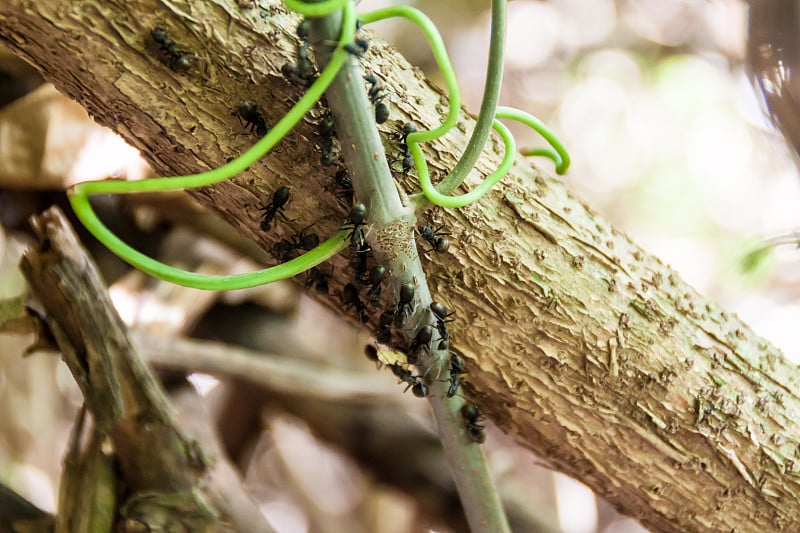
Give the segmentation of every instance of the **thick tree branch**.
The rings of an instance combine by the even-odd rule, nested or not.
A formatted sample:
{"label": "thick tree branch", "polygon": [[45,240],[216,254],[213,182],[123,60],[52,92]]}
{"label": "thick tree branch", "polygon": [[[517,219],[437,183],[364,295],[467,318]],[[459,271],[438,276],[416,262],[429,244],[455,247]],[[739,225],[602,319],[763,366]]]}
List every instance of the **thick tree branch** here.
{"label": "thick tree branch", "polygon": [[[467,360],[469,389],[493,421],[555,467],[584,481],[622,510],[656,531],[763,531],[796,529],[800,510],[800,478],[797,469],[800,399],[795,392],[800,374],[773,346],[696,292],[657,259],[647,254],[568,193],[560,182],[538,172],[520,159],[508,179],[476,206],[434,216],[433,224],[445,224],[453,234],[451,252],[427,264],[434,297],[457,311],[452,325],[453,345]],[[187,173],[219,165],[254,142],[230,114],[240,99],[256,99],[268,113],[268,124],[283,114],[302,89],[281,78],[280,66],[294,59],[293,22],[276,3],[265,9],[240,9],[232,2],[63,2],[9,0],[0,5],[0,39],[37,66],[48,79],[135,145],[164,174]],[[266,247],[277,236],[258,230],[258,207],[279,184],[291,184],[294,192],[286,213],[295,231],[313,222],[318,233],[331,234],[345,216],[333,196],[319,193],[330,184],[333,171],[318,166],[315,127],[306,121],[248,174],[192,194],[224,215],[246,235]],[[443,96],[388,47],[375,43],[364,62],[397,97],[385,133],[396,133],[408,119],[426,126],[438,123]],[[175,75],[161,61],[149,32],[163,25],[180,47],[196,54],[187,73]],[[426,148],[434,173],[451,169],[474,121],[465,114],[459,130]],[[485,175],[499,159],[496,142],[477,167]],[[349,272],[343,259],[337,259],[335,288],[345,283]],[[397,151],[388,135],[385,141],[390,159]],[[401,186],[414,191],[410,180],[401,178]],[[277,232],[291,233],[285,224]]]}

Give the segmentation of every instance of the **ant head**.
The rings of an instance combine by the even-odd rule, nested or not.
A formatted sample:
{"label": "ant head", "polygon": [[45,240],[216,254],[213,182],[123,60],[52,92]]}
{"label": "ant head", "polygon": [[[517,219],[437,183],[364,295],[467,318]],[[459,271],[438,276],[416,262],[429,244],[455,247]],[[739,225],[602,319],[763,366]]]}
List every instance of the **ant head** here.
{"label": "ant head", "polygon": [[349,220],[353,225],[358,226],[364,224],[366,220],[367,214],[367,209],[365,205],[361,203],[354,205],[351,209],[349,215]]}
{"label": "ant head", "polygon": [[438,320],[443,320],[448,316],[448,311],[444,304],[437,302],[432,302],[430,305],[430,309]]}

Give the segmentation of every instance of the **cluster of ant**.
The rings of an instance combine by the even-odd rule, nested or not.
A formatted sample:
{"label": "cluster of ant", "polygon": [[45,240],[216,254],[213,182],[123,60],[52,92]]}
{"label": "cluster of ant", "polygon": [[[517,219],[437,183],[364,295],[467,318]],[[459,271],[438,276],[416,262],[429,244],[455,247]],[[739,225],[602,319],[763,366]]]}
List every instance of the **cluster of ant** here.
{"label": "cluster of ant", "polygon": [[[434,339],[434,332],[438,333],[437,350],[447,350],[449,354],[449,373],[446,397],[450,398],[456,395],[462,380],[461,375],[465,373],[464,359],[459,355],[449,351],[450,336],[446,325],[452,315],[442,303],[433,302],[428,306],[436,324],[422,326],[409,344],[406,339],[393,343],[395,331],[401,331],[406,321],[414,312],[414,298],[415,288],[413,283],[408,282],[401,285],[398,302],[380,315],[376,339],[378,343],[390,345],[401,350],[405,354],[406,364],[395,362],[388,365],[395,376],[417,397],[427,397],[430,393],[423,376],[415,375],[406,367],[410,365],[416,365],[423,352],[429,353]],[[460,410],[470,440],[477,443],[483,443],[485,439],[481,422],[482,416],[475,404],[466,404]],[[381,365],[378,348],[374,345],[367,345],[364,350],[368,358]]]}
{"label": "cluster of ant", "polygon": [[165,64],[172,70],[176,72],[185,72],[191,67],[190,55],[178,48],[177,44],[171,40],[166,29],[159,27],[152,30],[151,35],[153,40],[159,47],[165,57]]}
{"label": "cluster of ant", "polygon": [[367,94],[374,108],[375,120],[377,124],[382,124],[388,120],[389,116],[389,107],[384,101],[386,97],[385,89],[373,74],[364,75],[364,79],[369,85]]}
{"label": "cluster of ant", "polygon": [[[449,351],[450,337],[446,324],[451,315],[443,304],[434,301],[429,307],[434,323],[422,326],[410,342],[403,329],[415,310],[415,283],[405,282],[399,288],[398,300],[379,315],[376,339],[378,343],[393,346],[405,354],[406,363],[395,362],[388,365],[395,376],[417,397],[429,396],[430,392],[424,376],[414,374],[408,367],[415,366],[423,353],[430,353],[434,335],[438,333],[438,350],[449,350],[448,399],[457,394],[465,370],[463,357]],[[346,205],[352,205],[343,228],[349,230],[348,234],[352,279],[342,288],[341,299],[345,310],[354,309],[363,323],[368,320],[368,305],[361,296],[374,308],[379,305],[388,273],[384,265],[371,264],[371,249],[366,239],[367,210],[363,203],[353,204],[354,195],[352,181],[346,170],[339,170],[335,175],[333,184],[337,198]],[[298,26],[296,33],[299,39],[296,62],[284,64],[281,71],[290,82],[307,86],[317,78],[317,69],[312,59],[308,39],[309,21],[305,18]],[[319,237],[304,228],[297,236],[274,243],[273,253],[281,262],[319,245]],[[256,102],[243,100],[234,111],[249,132],[264,136],[269,130]],[[330,111],[326,111],[318,123],[318,132],[321,139],[321,165],[333,165],[335,126]],[[373,74],[364,76],[370,101],[374,108],[376,123],[381,124],[388,120],[389,112],[384,88]],[[281,214],[290,197],[290,188],[283,186],[274,191],[270,200],[262,209],[261,229],[270,230],[277,215]],[[484,443],[482,416],[475,404],[465,404],[460,411],[469,437],[475,443]],[[152,33],[154,39],[168,55],[168,65],[175,70],[189,68],[188,60],[168,38],[165,31],[157,30]],[[449,249],[448,233],[428,225],[418,227],[418,233],[432,248],[428,251],[445,252]],[[413,167],[413,161],[406,141],[408,134],[418,131],[413,123],[406,123],[402,129],[400,146],[402,170],[405,174]],[[329,275],[317,267],[309,270],[305,285],[327,294]],[[358,37],[344,48],[353,56],[361,58],[368,49],[369,41]],[[369,344],[365,350],[369,358],[379,363],[378,348]]]}
{"label": "cluster of ant", "polygon": [[367,305],[361,298],[361,289],[367,288],[367,300],[375,306],[382,292],[382,283],[387,274],[384,266],[376,264],[369,268],[369,263],[372,249],[366,239],[366,225],[367,211],[364,204],[358,203],[351,208],[347,221],[342,228],[350,230],[347,236],[349,240],[350,262],[350,267],[352,271],[352,280],[344,286],[342,293],[342,299],[345,309],[354,308],[363,323],[368,320]]}
{"label": "cluster of ant", "polygon": [[310,46],[308,41],[308,37],[310,26],[310,20],[304,17],[298,25],[296,29],[296,34],[299,40],[296,51],[296,63],[285,63],[281,69],[283,76],[288,80],[293,83],[307,87],[311,85],[316,80],[318,75],[316,65],[312,59]]}
{"label": "cluster of ant", "polygon": [[[160,26],[151,31],[152,38],[163,54],[163,61],[170,69],[176,72],[186,72],[191,66],[192,54],[182,50],[178,46],[169,36],[168,31]],[[236,115],[247,131],[262,136],[268,134],[269,128],[256,102],[249,100],[242,100],[231,114]]]}

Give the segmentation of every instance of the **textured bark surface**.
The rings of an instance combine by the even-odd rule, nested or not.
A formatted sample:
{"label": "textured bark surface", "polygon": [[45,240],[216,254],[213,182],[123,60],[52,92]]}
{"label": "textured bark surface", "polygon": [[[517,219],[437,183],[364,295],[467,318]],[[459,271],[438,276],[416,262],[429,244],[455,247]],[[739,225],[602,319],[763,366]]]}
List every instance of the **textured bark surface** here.
{"label": "textured bark surface", "polygon": [[[477,205],[432,216],[435,224],[446,224],[452,234],[451,252],[428,261],[432,292],[457,312],[450,328],[456,349],[466,357],[468,388],[494,422],[557,469],[573,475],[650,528],[660,531],[794,531],[800,528],[799,417],[798,368],[736,318],[706,300],[657,259],[646,253],[570,195],[559,181],[538,172],[520,159],[509,177]],[[241,99],[254,99],[264,108],[268,123],[274,123],[298,97],[300,89],[281,78],[280,67],[294,58],[293,21],[277,3],[249,9],[219,0],[203,2],[71,2],[6,0],[0,7],[0,40],[35,64],[49,80],[134,145],[164,174],[189,173],[219,165],[254,142],[230,113]],[[286,211],[291,223],[280,221],[278,233],[295,231],[313,222],[320,235],[332,233],[346,215],[328,189],[335,170],[318,166],[319,155],[313,119],[307,119],[249,173],[192,194],[224,215],[247,236],[267,247],[277,235],[258,230],[258,209],[277,186],[290,183],[294,194]],[[364,62],[394,94],[391,120],[383,126],[388,153],[397,154],[396,133],[407,119],[427,126],[436,123],[444,109],[443,96],[390,48],[376,42]],[[465,115],[457,130],[426,148],[433,172],[451,169],[473,121]],[[184,75],[170,72],[149,34],[157,26],[165,27],[179,47],[194,54],[191,68]],[[349,275],[344,258],[338,258],[333,293]],[[481,160],[478,169],[485,173],[499,160],[495,152]],[[398,176],[402,188],[415,190],[409,179]]]}

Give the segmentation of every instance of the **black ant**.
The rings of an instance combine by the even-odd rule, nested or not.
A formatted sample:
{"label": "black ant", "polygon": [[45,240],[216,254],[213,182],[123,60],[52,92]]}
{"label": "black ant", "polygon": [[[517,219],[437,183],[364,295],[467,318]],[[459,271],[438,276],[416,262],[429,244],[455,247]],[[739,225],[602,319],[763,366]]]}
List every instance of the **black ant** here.
{"label": "black ant", "polygon": [[335,126],[333,118],[329,111],[322,117],[319,123],[319,127],[318,131],[321,138],[322,138],[320,163],[324,166],[328,166],[332,164],[333,160],[333,139],[335,135]]}
{"label": "black ant", "polygon": [[390,344],[392,337],[392,325],[395,314],[391,309],[386,311],[385,311],[379,316],[378,327],[376,335],[376,340],[383,344]]}
{"label": "black ant", "polygon": [[398,364],[392,364],[390,367],[395,376],[408,385],[404,391],[404,392],[408,390],[409,387],[412,388],[412,393],[417,397],[425,397],[429,395],[429,391],[427,387],[420,377],[414,376],[407,370]]}
{"label": "black ant", "polygon": [[271,224],[278,212],[282,212],[284,206],[289,199],[290,193],[290,189],[286,186],[282,186],[275,190],[270,201],[267,205],[259,209],[264,212],[260,227],[265,231],[270,230]]}
{"label": "black ant", "polygon": [[313,233],[305,233],[308,227],[302,230],[294,239],[284,239],[276,242],[273,248],[273,253],[280,261],[284,262],[292,258],[297,251],[302,250],[309,251],[319,246],[320,241],[318,236]]}
{"label": "black ant", "polygon": [[446,322],[451,322],[447,318],[453,314],[448,312],[447,309],[443,304],[436,302],[432,302],[429,307],[436,320],[436,328],[440,336],[440,342],[437,349],[443,350],[447,349],[449,345],[449,334],[446,326]]}
{"label": "black ant", "polygon": [[369,40],[362,38],[355,38],[353,42],[345,45],[344,50],[356,58],[361,59],[367,51],[369,47]]}
{"label": "black ant", "polygon": [[296,34],[301,41],[306,42],[308,41],[308,36],[311,24],[311,20],[307,18],[303,18],[298,25],[296,29]]}
{"label": "black ant", "polygon": [[307,40],[310,23],[309,19],[303,19],[297,26],[296,33],[301,42],[297,46],[297,63],[286,63],[281,68],[282,74],[290,81],[295,84],[310,86],[316,78],[316,68],[311,58],[311,51]]}
{"label": "black ant", "polygon": [[356,285],[362,286],[364,277],[367,271],[367,267],[368,253],[372,250],[368,243],[362,243],[360,248],[351,248],[352,254],[350,260],[350,265],[353,271],[353,280]]}
{"label": "black ant", "polygon": [[308,272],[308,276],[305,283],[305,289],[307,290],[314,286],[317,292],[327,294],[329,291],[328,283],[330,275],[321,270],[319,267],[313,267]]}
{"label": "black ant", "polygon": [[408,361],[412,364],[416,364],[419,356],[423,350],[430,351],[430,345],[433,335],[433,328],[429,325],[425,325],[419,329],[414,339],[408,347],[406,354]]}
{"label": "black ant", "polygon": [[169,37],[167,30],[160,28],[155,28],[151,33],[152,38],[167,55],[167,66],[172,70],[176,72],[184,72],[190,68],[191,62],[184,52],[180,51],[177,46]]}
{"label": "black ant", "polygon": [[389,117],[389,106],[382,101],[386,98],[384,88],[379,83],[373,74],[370,74],[363,77],[371,85],[367,93],[371,103],[375,106],[375,119],[377,124],[383,124]]}
{"label": "black ant", "polygon": [[419,235],[432,246],[432,250],[438,253],[445,253],[449,248],[449,240],[443,235],[450,235],[450,233],[444,232],[441,231],[443,226],[435,229],[429,226],[420,226],[418,229]]}
{"label": "black ant", "polygon": [[367,294],[367,298],[373,305],[379,302],[382,290],[381,282],[386,278],[387,273],[385,267],[381,265],[376,265],[370,270],[369,275],[370,288]]}
{"label": "black ant", "polygon": [[414,165],[411,153],[407,143],[407,139],[408,135],[417,131],[417,129],[414,123],[408,122],[403,127],[400,144],[400,148],[402,153],[400,160],[402,164],[402,171],[405,175]]}
{"label": "black ant", "polygon": [[350,249],[358,253],[362,253],[366,251],[365,246],[369,247],[366,242],[366,235],[364,229],[366,224],[367,210],[364,204],[359,203],[354,205],[351,209],[347,220],[341,229],[349,229],[351,230],[347,237],[350,241]]}
{"label": "black ant", "polygon": [[367,321],[366,310],[366,305],[361,301],[358,290],[352,283],[347,283],[342,290],[342,300],[344,309],[347,310],[355,308],[362,323]]}
{"label": "black ant", "polygon": [[463,420],[464,420],[468,435],[471,441],[475,443],[483,443],[485,440],[485,435],[483,432],[484,426],[478,422],[483,418],[477,406],[473,404],[465,404],[460,411]]}
{"label": "black ant", "polygon": [[238,104],[237,108],[232,114],[238,115],[240,121],[244,120],[244,126],[250,133],[255,132],[260,136],[266,135],[269,131],[269,129],[264,118],[258,108],[257,103],[249,100],[243,100]]}
{"label": "black ant", "polygon": [[400,287],[399,298],[394,316],[394,322],[397,327],[402,326],[408,315],[412,314],[414,309],[413,303],[415,292],[415,284],[411,282],[405,282]]}
{"label": "black ant", "polygon": [[455,395],[459,386],[459,375],[464,373],[464,363],[462,358],[456,354],[451,354],[450,359],[450,375],[449,382],[450,384],[446,395],[449,398]]}
{"label": "black ant", "polygon": [[346,170],[340,169],[334,177],[334,184],[336,191],[336,197],[342,201],[346,205],[352,205],[354,196],[352,180]]}

